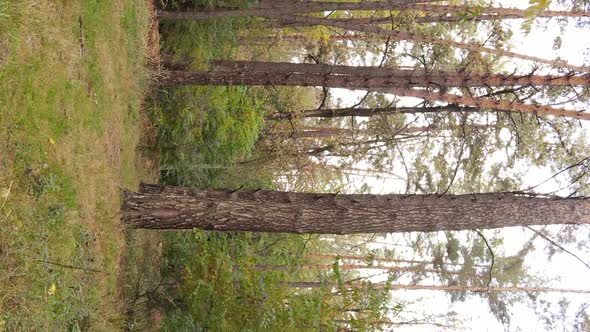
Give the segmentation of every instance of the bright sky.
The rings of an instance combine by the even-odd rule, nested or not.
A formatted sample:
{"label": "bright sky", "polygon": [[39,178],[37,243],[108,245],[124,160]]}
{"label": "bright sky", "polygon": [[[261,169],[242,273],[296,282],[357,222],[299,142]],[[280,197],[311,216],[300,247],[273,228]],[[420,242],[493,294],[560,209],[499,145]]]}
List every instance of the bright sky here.
{"label": "bright sky", "polygon": [[[554,37],[561,34],[555,20],[542,19],[537,22],[548,23],[546,27],[534,24],[530,34],[525,36],[517,19],[511,22],[514,34],[512,51],[552,59],[558,56],[573,64],[582,65],[586,53],[590,48],[589,32],[576,28],[573,19],[566,26],[560,50],[556,51],[552,49]],[[503,327],[492,316],[485,301],[474,296],[469,300],[462,303],[451,304],[443,292],[421,291],[395,291],[396,296],[406,299],[424,298],[418,310],[426,309],[430,313],[444,313],[451,309],[461,313],[464,324],[462,331],[501,331]],[[583,289],[590,289],[590,270],[569,255],[562,253],[555,255],[550,263],[542,249],[546,244],[545,240],[537,238],[536,245],[540,249],[529,255],[526,262],[534,275],[542,275],[552,278],[560,278],[542,286]],[[371,192],[379,194],[399,191],[403,186],[403,182],[392,178],[363,177],[352,176],[350,182],[351,192],[358,188],[365,182],[371,187]],[[523,305],[517,305],[512,309],[513,319],[512,331],[541,331],[543,327],[529,308]],[[505,239],[504,252],[513,255],[533,233],[520,227],[501,230]],[[525,188],[540,183],[551,175],[547,169],[531,168],[524,180]],[[339,89],[332,89],[334,96],[343,99],[343,105],[352,105],[365,93]],[[430,326],[401,326],[395,331],[443,331],[446,329]],[[571,302],[570,310],[577,310],[578,306],[586,300],[585,296],[575,295],[566,295]],[[513,6],[526,9],[527,1],[498,1],[505,7]],[[587,247],[582,253],[575,248],[569,248],[590,263]],[[402,235],[394,234],[386,238],[393,243],[402,243]],[[541,297],[556,303],[560,295],[548,294]],[[526,62],[519,62],[514,64],[525,71],[532,66]],[[590,232],[586,229],[581,231],[580,237],[590,238]],[[540,189],[549,190],[555,187],[555,183],[549,183]],[[411,258],[415,255],[411,252],[406,252],[404,258]],[[559,227],[548,227],[554,230]],[[571,317],[576,312],[570,312]],[[416,104],[412,100],[410,104]],[[582,130],[586,130],[586,124]]]}

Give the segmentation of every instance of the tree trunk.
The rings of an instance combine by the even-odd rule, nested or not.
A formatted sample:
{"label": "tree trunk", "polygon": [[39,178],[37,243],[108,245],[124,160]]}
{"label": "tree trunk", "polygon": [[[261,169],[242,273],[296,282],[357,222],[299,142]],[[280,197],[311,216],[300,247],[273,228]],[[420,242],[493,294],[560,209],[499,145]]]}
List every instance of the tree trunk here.
{"label": "tree trunk", "polygon": [[542,115],[561,116],[581,120],[590,120],[590,112],[579,111],[555,108],[549,106],[529,104],[519,101],[497,100],[481,97],[462,96],[449,93],[434,92],[416,89],[378,89],[374,91],[385,93],[391,93],[400,96],[413,97],[431,101],[446,102],[453,105],[460,105],[480,108],[483,109],[525,113],[537,115]]}
{"label": "tree trunk", "polygon": [[[454,23],[468,21],[472,21],[479,22],[496,20],[519,19],[523,19],[523,17],[519,15],[509,15],[486,14],[482,15],[475,15],[469,18],[465,18],[464,16],[450,15],[432,15],[415,17],[411,22],[420,23]],[[383,25],[397,23],[401,20],[399,16],[387,16],[385,17],[370,17],[348,18],[343,18],[329,19],[333,22],[342,24],[363,25]],[[288,28],[312,26],[316,24],[291,21],[287,18],[282,19],[271,22],[271,26],[274,28]],[[556,17],[553,15],[539,15],[536,17]],[[579,15],[572,15],[568,17],[582,17]],[[581,12],[588,16],[587,12]]]}
{"label": "tree trunk", "polygon": [[376,26],[364,25],[318,17],[295,15],[301,13],[341,10],[379,10],[404,9],[409,5],[431,1],[411,0],[388,0],[390,1],[360,2],[296,2],[292,6],[284,4],[277,6],[228,11],[212,12],[170,12],[162,11],[158,12],[158,18],[166,20],[194,20],[221,17],[252,16],[259,16],[278,20],[281,26],[298,25],[320,25],[367,33],[386,35],[396,40],[404,40],[418,42],[424,42],[502,56],[517,58],[547,64],[558,67],[563,67],[578,71],[586,72],[590,71],[588,67],[572,65],[560,60],[549,60],[533,56],[526,55],[500,49],[482,47],[476,44],[469,44],[446,40],[431,36],[385,29]]}
{"label": "tree trunk", "polygon": [[534,197],[522,194],[418,195],[349,195],[314,193],[300,193],[257,190],[202,190],[154,185],[142,185],[139,192],[126,194],[122,212],[125,223],[135,228],[168,229],[191,229],[196,228],[221,231],[251,231],[258,232],[336,234],[402,232],[426,232],[450,230],[482,229],[529,225],[570,224],[590,223],[590,204],[588,200],[575,198],[552,198]]}
{"label": "tree trunk", "polygon": [[[323,253],[325,254],[309,254],[307,257],[317,259],[327,259],[334,260],[337,258],[344,260],[353,260],[363,262],[371,261],[378,264],[387,263],[398,263],[421,264],[444,265],[461,266],[465,265],[460,263],[445,262],[427,261],[386,258],[366,256],[350,255],[329,254]],[[473,264],[474,267],[482,267],[487,266],[480,264]]]}
{"label": "tree trunk", "polygon": [[377,26],[365,25],[360,25],[344,22],[336,22],[326,18],[292,15],[279,18],[279,20],[285,20],[296,24],[317,25],[327,26],[352,31],[390,36],[393,40],[401,40],[417,42],[424,42],[439,45],[458,48],[476,52],[492,54],[500,56],[516,58],[541,63],[548,64],[552,66],[567,68],[577,71],[584,72],[590,71],[590,67],[572,65],[560,60],[550,60],[533,56],[530,56],[502,49],[484,47],[471,43],[463,43],[431,36],[394,30],[384,29]]}
{"label": "tree trunk", "polygon": [[[471,106],[487,109],[543,115],[563,116],[581,120],[590,120],[590,112],[581,112],[556,108],[548,106],[527,104],[519,101],[496,100],[479,97],[466,97],[448,93],[432,92],[421,89],[403,88],[401,84],[407,85],[412,80],[408,79],[397,80],[389,78],[378,78],[356,77],[352,75],[311,74],[260,72],[248,73],[229,71],[213,71],[209,72],[193,71],[169,71],[162,74],[161,83],[169,85],[243,85],[266,86],[272,85],[285,86],[317,86],[366,90],[421,98],[426,100],[441,101],[456,105]],[[588,79],[588,75],[582,76],[573,76]]]}
{"label": "tree trunk", "polygon": [[[357,270],[361,269],[370,270],[375,270],[397,272],[431,273],[438,274],[469,274],[461,271],[451,271],[421,267],[419,266],[370,266],[358,264],[343,264],[339,265],[339,270]],[[262,271],[287,271],[297,269],[308,271],[325,270],[329,271],[333,270],[334,265],[330,264],[305,264],[300,266],[278,265],[257,265],[256,268]]]}
{"label": "tree trunk", "polygon": [[[310,39],[310,37],[302,34],[287,34],[289,35],[271,36],[256,37],[244,36],[240,37],[240,43],[246,44],[257,43],[262,43],[266,44],[284,42],[290,43],[309,41],[314,41],[314,39]],[[334,35],[327,37],[328,40],[333,41],[360,41],[367,40],[367,34],[348,34],[346,35]],[[373,39],[377,38],[381,38],[383,41],[387,40],[387,36],[374,36]]]}
{"label": "tree trunk", "polygon": [[[508,75],[491,74],[487,75],[465,75],[449,73],[444,76],[440,74],[424,75],[413,75],[402,73],[398,75],[377,76],[363,75],[349,75],[322,73],[303,73],[283,71],[220,71],[216,70],[207,72],[197,71],[166,71],[160,82],[167,85],[247,85],[312,86],[367,90],[389,88],[399,88],[403,89],[429,87],[448,87],[535,86],[590,86],[590,75],[572,76],[528,76],[512,77]],[[361,69],[364,67],[352,67]]]}
{"label": "tree trunk", "polygon": [[[495,16],[499,19],[506,18],[524,18],[528,13],[524,10],[511,8],[491,7],[482,7],[476,8],[468,6],[434,5],[426,3],[434,1],[416,0],[386,0],[384,1],[346,2],[319,2],[306,1],[300,2],[294,1],[276,4],[269,4],[251,8],[202,12],[182,12],[162,11],[158,12],[158,18],[165,20],[196,20],[216,18],[257,16],[263,17],[331,11],[347,11],[364,10],[368,11],[393,10],[411,10],[429,13],[440,13],[444,14],[451,13],[479,13],[480,15],[473,15],[474,20],[483,14]],[[544,11],[536,17],[585,17],[590,15],[586,12],[578,11]]]}
{"label": "tree trunk", "polygon": [[[387,285],[384,283],[372,283],[373,289],[383,289],[388,288],[391,290],[428,290],[451,291],[485,292],[520,292],[543,293],[553,292],[560,293],[590,294],[590,290],[576,289],[553,288],[547,287],[526,287],[518,286],[496,287],[452,285],[401,285],[397,284]],[[335,283],[311,282],[303,281],[305,282],[289,282],[288,285],[293,288],[321,288],[325,287],[338,288],[339,284]],[[352,288],[362,288],[367,287],[363,284],[349,284],[345,283],[344,286]]]}
{"label": "tree trunk", "polygon": [[258,16],[263,17],[331,11],[358,10],[397,10],[402,9],[407,6],[419,3],[432,2],[432,0],[384,0],[380,1],[342,2],[331,2],[323,1],[319,2],[309,1],[292,1],[289,3],[281,3],[277,5],[270,4],[265,6],[243,9],[201,12],[184,12],[158,11],[158,18],[162,20],[197,20],[217,18],[237,17]]}
{"label": "tree trunk", "polygon": [[380,114],[416,114],[427,113],[450,112],[478,112],[482,110],[476,107],[464,107],[453,105],[448,105],[444,106],[424,107],[394,107],[372,108],[346,108],[326,109],[306,110],[295,113],[273,113],[265,117],[268,120],[280,120],[304,118],[326,118],[349,117],[369,117]]}
{"label": "tree trunk", "polygon": [[514,86],[590,86],[590,74],[578,75],[510,75],[486,73],[467,73],[438,71],[428,72],[421,70],[406,70],[367,66],[356,66],[298,63],[280,62],[243,61],[211,60],[215,72],[223,72],[245,74],[261,73],[308,74],[323,75],[319,79],[329,81],[333,80],[337,82],[337,78],[342,78],[340,85],[349,85],[353,88],[393,87],[398,86],[405,88],[414,87],[479,87]]}
{"label": "tree trunk", "polygon": [[[344,137],[348,136],[363,137],[367,137],[384,136],[384,134],[376,133],[369,129],[328,128],[323,128],[319,127],[314,129],[296,130],[289,130],[275,131],[264,135],[265,139],[273,140],[278,139],[303,139],[310,138],[314,139]],[[457,130],[462,128],[467,129],[471,132],[482,130],[495,129],[497,126],[490,124],[474,124],[465,126],[457,125],[435,125],[415,127],[409,127],[392,128],[391,133],[397,134],[425,133],[437,130]],[[379,141],[375,141],[371,143],[376,143]]]}
{"label": "tree trunk", "polygon": [[[520,9],[496,7],[480,7],[444,5],[424,4],[416,4],[412,5],[406,5],[399,9],[422,12],[428,15],[415,17],[414,21],[418,23],[431,23],[450,22],[473,21],[503,20],[510,19],[521,19],[528,18],[530,14],[528,11]],[[385,17],[364,17],[342,18],[331,19],[332,21],[340,23],[357,24],[390,24],[400,19],[396,16],[389,16]],[[545,10],[534,17],[550,18],[553,17],[573,17],[577,18],[590,16],[590,12],[580,11],[557,11]],[[306,26],[302,23],[297,24],[286,19],[281,22],[281,26]],[[432,13],[439,13],[439,15],[432,15]]]}
{"label": "tree trunk", "polygon": [[[527,18],[532,14],[527,10],[513,8],[495,7],[480,7],[448,5],[425,4],[413,4],[405,6],[405,9],[420,11],[427,13],[454,14],[460,13],[469,15],[470,13],[476,20],[478,16],[488,15],[495,15],[498,19],[511,18]],[[559,11],[545,10],[533,17],[590,17],[590,12],[582,11]]]}
{"label": "tree trunk", "polygon": [[264,135],[264,138],[272,140],[279,139],[295,139],[318,138],[330,138],[342,136],[348,136],[362,132],[351,129],[343,128],[325,128],[317,127],[319,128],[308,130],[310,129],[300,130],[290,130],[274,131]]}

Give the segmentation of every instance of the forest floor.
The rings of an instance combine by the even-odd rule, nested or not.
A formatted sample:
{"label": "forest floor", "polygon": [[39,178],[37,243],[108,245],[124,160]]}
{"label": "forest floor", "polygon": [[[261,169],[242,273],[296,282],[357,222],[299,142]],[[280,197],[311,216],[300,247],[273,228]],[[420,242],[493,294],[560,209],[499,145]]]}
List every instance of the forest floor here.
{"label": "forest floor", "polygon": [[150,284],[142,281],[138,271],[157,274],[157,267],[159,235],[126,231],[120,222],[121,188],[135,189],[141,181],[154,181],[157,177],[155,162],[137,147],[149,145],[151,139],[143,134],[150,125],[141,107],[150,82],[147,66],[151,52],[149,44],[151,10],[147,0],[79,0],[75,1],[25,0],[0,0],[0,330],[115,330],[129,327],[129,304],[137,304],[138,284]]}

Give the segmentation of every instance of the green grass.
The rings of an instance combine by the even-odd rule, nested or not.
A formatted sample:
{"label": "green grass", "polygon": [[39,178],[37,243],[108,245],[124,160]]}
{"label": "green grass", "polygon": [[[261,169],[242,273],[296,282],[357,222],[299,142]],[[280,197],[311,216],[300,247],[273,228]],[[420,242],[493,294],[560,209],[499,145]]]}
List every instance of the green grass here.
{"label": "green grass", "polygon": [[149,17],[147,2],[140,0],[99,0],[77,1],[0,0],[0,230],[0,330],[114,330],[124,325],[120,260],[125,251],[125,239],[118,215],[121,187],[134,188],[148,173],[141,170],[150,168],[149,163],[136,156],[135,148],[140,138],[143,119],[140,110],[148,78],[145,63]]}

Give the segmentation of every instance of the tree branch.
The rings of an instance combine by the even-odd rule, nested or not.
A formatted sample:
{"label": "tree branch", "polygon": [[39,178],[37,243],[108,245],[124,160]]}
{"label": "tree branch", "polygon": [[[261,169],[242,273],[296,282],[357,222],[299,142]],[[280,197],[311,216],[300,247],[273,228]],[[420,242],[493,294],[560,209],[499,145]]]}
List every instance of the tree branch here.
{"label": "tree branch", "polygon": [[491,257],[491,263],[489,269],[489,278],[487,284],[486,282],[486,287],[489,287],[491,283],[493,276],[492,277],[492,272],[495,261],[495,256],[493,251],[489,243],[483,233],[478,230],[474,229],[475,232],[482,238],[490,253]]}
{"label": "tree branch", "polygon": [[556,247],[575,258],[575,259],[579,261],[583,264],[589,269],[590,269],[590,265],[583,260],[578,256],[572,252],[568,250],[544,234],[537,230],[529,226],[523,226],[537,234],[544,239]]}

